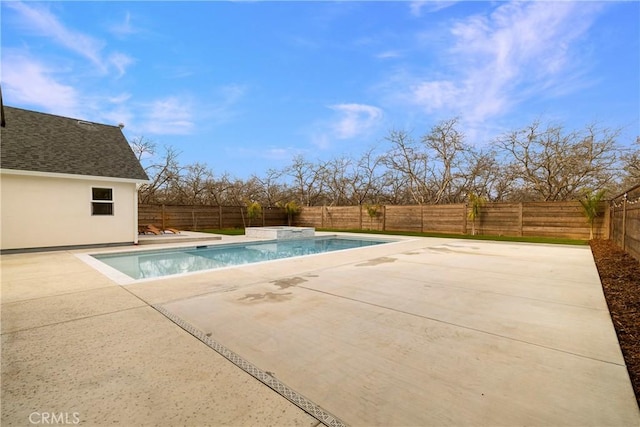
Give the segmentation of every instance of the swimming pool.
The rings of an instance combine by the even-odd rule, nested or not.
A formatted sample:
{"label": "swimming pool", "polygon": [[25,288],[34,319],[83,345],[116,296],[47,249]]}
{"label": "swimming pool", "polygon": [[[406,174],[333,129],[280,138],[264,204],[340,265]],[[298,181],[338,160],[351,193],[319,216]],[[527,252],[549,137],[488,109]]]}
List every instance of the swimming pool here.
{"label": "swimming pool", "polygon": [[291,240],[276,240],[202,246],[157,250],[100,254],[90,255],[95,259],[135,280],[160,277],[172,275],[273,260],[369,246],[392,242],[393,240],[352,238],[330,236]]}

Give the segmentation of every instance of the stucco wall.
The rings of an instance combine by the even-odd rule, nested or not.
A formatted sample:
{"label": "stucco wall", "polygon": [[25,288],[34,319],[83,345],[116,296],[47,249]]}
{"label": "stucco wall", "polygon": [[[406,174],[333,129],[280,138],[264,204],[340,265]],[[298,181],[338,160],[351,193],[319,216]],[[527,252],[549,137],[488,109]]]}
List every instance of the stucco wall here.
{"label": "stucco wall", "polygon": [[[4,174],[0,177],[1,217],[0,230],[2,250],[59,246],[133,242],[137,235],[135,196],[135,183],[43,177]],[[113,188],[114,215],[110,216],[92,216],[91,205],[92,187]]]}

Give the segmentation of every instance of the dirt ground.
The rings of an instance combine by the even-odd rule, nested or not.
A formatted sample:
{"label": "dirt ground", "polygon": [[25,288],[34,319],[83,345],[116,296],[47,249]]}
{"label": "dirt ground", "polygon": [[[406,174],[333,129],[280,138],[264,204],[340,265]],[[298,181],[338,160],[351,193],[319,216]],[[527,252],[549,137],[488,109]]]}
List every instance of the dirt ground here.
{"label": "dirt ground", "polygon": [[605,296],[612,318],[630,376],[637,400],[640,406],[640,263],[619,248],[611,240],[592,240],[590,244],[594,258],[601,280]]}

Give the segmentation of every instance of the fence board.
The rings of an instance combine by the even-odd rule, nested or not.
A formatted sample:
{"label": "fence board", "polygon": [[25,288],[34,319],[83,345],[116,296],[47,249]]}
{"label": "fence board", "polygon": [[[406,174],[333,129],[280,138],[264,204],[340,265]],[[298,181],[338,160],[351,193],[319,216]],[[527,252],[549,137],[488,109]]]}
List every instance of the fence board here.
{"label": "fence board", "polygon": [[[143,226],[149,224],[153,224],[159,227],[170,227],[185,230],[196,230],[226,228],[242,228],[249,225],[246,208],[227,206],[194,206],[172,205],[138,205],[138,225]],[[284,209],[276,208],[264,208],[262,217],[253,220],[250,225],[284,225],[288,222]]]}
{"label": "fence board", "polygon": [[317,206],[319,207],[306,207],[301,209],[300,213],[296,216],[294,220],[296,225],[306,227],[315,227],[320,228],[324,227],[323,211],[323,207]]}
{"label": "fence board", "polygon": [[[324,206],[302,207],[299,214],[293,217],[293,225],[321,228],[430,232],[453,234],[471,234],[474,224],[467,218],[470,208],[462,204],[436,205],[382,206],[374,217],[370,217],[364,207],[354,206]],[[515,236],[532,236],[589,239],[589,228],[579,202],[565,202],[488,203],[481,208],[479,217],[475,221],[475,234]],[[181,206],[139,205],[139,225],[152,223],[158,226],[173,227],[186,230],[199,230],[209,228],[241,228],[249,224],[245,208],[234,206]],[[605,234],[605,225],[612,228],[612,237],[618,242],[621,236],[619,230],[622,225],[621,208],[612,207],[607,221],[603,216],[596,219],[594,230],[597,237]],[[251,225],[266,226],[286,225],[288,221],[285,211],[279,208],[263,208],[263,217],[253,221]],[[636,237],[628,240],[633,248],[637,248],[640,232],[640,203],[627,209],[626,226]]]}
{"label": "fence board", "polygon": [[423,220],[421,208],[420,206],[387,206],[386,209],[385,226],[386,230],[395,231],[409,231],[418,232],[422,231]]}
{"label": "fence board", "polygon": [[333,207],[324,207],[324,215],[325,227],[330,228],[355,229],[360,228],[360,208],[357,206]]}
{"label": "fence board", "polygon": [[[380,216],[375,219],[369,218],[365,210],[356,206],[348,207],[304,207],[296,221],[295,225],[344,229],[360,228],[367,229],[382,229],[390,231],[400,231],[429,232],[470,234],[473,228],[472,221],[467,219],[469,208],[461,204],[456,205],[386,206],[381,209]],[[589,239],[589,226],[582,213],[580,204],[576,201],[565,202],[497,203],[489,203],[482,207],[479,217],[475,221],[476,234],[514,236],[532,236]],[[603,235],[605,222],[603,216],[595,220],[594,229],[596,236]],[[325,209],[324,217],[320,212]]]}
{"label": "fence board", "polygon": [[611,200],[610,215],[611,238],[617,245],[635,258],[640,262],[640,184]]}
{"label": "fence board", "polygon": [[462,234],[466,233],[466,221],[467,209],[465,204],[453,204],[451,205],[429,205],[423,206],[423,232],[430,232]]}

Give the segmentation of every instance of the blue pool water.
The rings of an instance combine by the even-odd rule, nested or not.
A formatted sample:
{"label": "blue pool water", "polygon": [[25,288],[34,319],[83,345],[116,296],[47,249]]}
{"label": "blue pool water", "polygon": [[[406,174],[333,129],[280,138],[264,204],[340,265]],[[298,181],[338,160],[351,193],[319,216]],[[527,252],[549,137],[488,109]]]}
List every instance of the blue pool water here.
{"label": "blue pool water", "polygon": [[357,239],[337,237],[314,237],[316,238],[303,239],[240,243],[134,252],[91,255],[96,259],[125,274],[133,279],[144,279],[219,268],[229,266],[246,264],[292,257],[370,246],[390,242],[390,240],[374,239]]}

